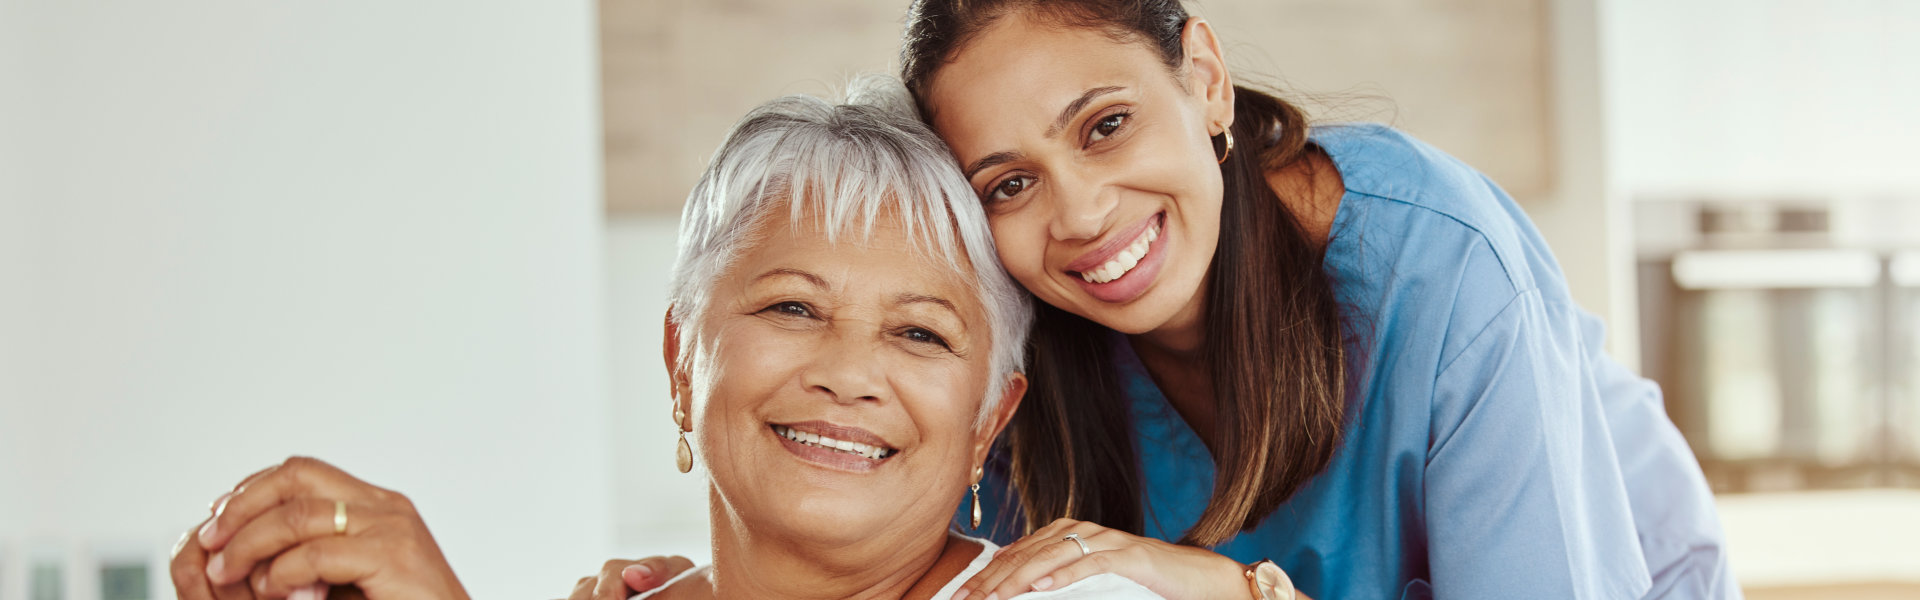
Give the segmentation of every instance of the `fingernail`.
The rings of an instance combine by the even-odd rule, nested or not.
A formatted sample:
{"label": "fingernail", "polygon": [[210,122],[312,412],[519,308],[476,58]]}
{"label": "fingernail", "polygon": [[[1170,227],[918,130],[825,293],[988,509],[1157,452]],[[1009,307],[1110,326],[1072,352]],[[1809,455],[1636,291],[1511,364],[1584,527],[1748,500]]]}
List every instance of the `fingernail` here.
{"label": "fingernail", "polygon": [[202,546],[208,546],[211,539],[217,529],[216,525],[217,519],[209,519],[198,531],[199,540]]}
{"label": "fingernail", "polygon": [[998,600],[997,592],[990,594],[986,597],[986,600]]}
{"label": "fingernail", "polygon": [[324,584],[316,584],[309,586],[300,588],[295,590],[288,596],[287,600],[324,600],[329,592],[328,587]]}
{"label": "fingernail", "polygon": [[1044,591],[1051,587],[1053,580],[1050,576],[1045,576],[1035,581],[1032,585],[1032,589],[1036,591]]}
{"label": "fingernail", "polygon": [[209,504],[209,511],[216,513],[220,510],[231,496],[233,492],[224,492]]}
{"label": "fingernail", "polygon": [[220,553],[216,553],[210,559],[207,565],[206,572],[209,579],[215,582],[220,582],[225,580],[221,577],[224,565],[224,556]]}

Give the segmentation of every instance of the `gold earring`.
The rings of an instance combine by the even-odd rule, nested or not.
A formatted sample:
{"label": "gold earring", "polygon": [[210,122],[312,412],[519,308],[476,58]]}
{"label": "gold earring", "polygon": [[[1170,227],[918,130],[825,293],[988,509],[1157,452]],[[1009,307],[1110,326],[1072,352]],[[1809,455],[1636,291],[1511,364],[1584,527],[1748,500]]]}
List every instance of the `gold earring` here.
{"label": "gold earring", "polygon": [[983,467],[976,467],[975,472],[975,482],[971,484],[970,488],[972,496],[971,517],[971,530],[978,530],[982,518],[982,511],[980,503],[979,492],[980,487],[979,481],[983,476]]}
{"label": "gold earring", "polygon": [[686,438],[687,431],[684,424],[685,414],[676,404],[674,412],[675,423],[679,436],[676,453],[677,469],[682,473],[689,473],[693,464],[693,458],[690,446]]}
{"label": "gold earring", "polygon": [[1222,133],[1218,137],[1224,137],[1224,144],[1216,142],[1216,146],[1224,145],[1224,149],[1219,151],[1218,164],[1224,164],[1234,148],[1234,141],[1229,127],[1223,129]]}
{"label": "gold earring", "polygon": [[979,492],[980,485],[976,482],[970,486],[972,494],[971,529],[976,530],[979,528],[982,517],[982,510],[980,505]]}

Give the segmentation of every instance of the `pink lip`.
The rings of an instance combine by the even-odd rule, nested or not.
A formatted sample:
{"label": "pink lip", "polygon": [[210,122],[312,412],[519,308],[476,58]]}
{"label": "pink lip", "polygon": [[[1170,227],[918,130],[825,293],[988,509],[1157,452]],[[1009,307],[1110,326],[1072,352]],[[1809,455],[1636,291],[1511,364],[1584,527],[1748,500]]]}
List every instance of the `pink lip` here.
{"label": "pink lip", "polygon": [[1065,269],[1076,275],[1098,267],[1107,262],[1133,242],[1152,224],[1161,219],[1164,213],[1157,213],[1111,236],[1109,240],[1095,250],[1086,254],[1065,266]]}
{"label": "pink lip", "polygon": [[[1149,245],[1148,252],[1135,267],[1119,278],[1105,283],[1092,283],[1080,278],[1080,271],[1073,271],[1068,274],[1074,282],[1095,299],[1110,303],[1124,303],[1140,297],[1154,281],[1165,262],[1165,251],[1172,232],[1162,225],[1158,238]],[[1119,235],[1096,251],[1070,264],[1069,268],[1087,269],[1096,268],[1114,256],[1128,244],[1137,239],[1147,226],[1163,218],[1165,213],[1160,213],[1129,229],[1130,234]]]}
{"label": "pink lip", "polygon": [[[899,451],[895,449],[893,454],[881,459],[874,459],[793,441],[775,432],[771,423],[766,430],[787,450],[803,460],[834,469],[859,473],[871,472],[893,457],[898,456]],[[863,429],[838,425],[821,421],[808,421],[799,423],[780,424],[799,432],[814,433],[827,437],[891,449],[895,448],[880,437]]]}

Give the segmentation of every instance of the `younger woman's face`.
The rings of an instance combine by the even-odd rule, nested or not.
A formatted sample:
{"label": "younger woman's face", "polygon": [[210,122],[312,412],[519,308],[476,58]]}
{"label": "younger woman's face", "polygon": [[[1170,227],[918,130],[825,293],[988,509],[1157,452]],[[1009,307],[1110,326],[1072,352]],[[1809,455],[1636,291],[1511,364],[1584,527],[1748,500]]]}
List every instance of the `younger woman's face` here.
{"label": "younger woman's face", "polygon": [[1188,57],[1177,72],[1170,72],[1157,51],[1144,42],[1116,40],[1103,31],[1054,25],[1015,14],[1004,15],[957,51],[930,79],[925,98],[935,128],[948,143],[988,212],[1000,257],[1011,275],[1043,301],[1121,332],[1136,334],[1198,322],[1203,286],[1218,240],[1223,181],[1210,138],[1231,123],[1231,87],[1210,29],[1202,20],[1189,21],[1185,37]]}

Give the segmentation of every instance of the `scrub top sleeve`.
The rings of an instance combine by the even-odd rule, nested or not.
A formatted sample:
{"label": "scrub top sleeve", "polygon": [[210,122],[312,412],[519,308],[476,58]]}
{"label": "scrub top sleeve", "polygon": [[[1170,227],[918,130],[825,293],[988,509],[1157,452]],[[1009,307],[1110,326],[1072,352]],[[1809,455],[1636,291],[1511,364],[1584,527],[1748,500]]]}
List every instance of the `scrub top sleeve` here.
{"label": "scrub top sleeve", "polygon": [[1599,345],[1604,338],[1604,326],[1596,316],[1581,314],[1590,369],[1603,402],[1624,480],[1628,482],[1629,500],[1639,538],[1654,583],[1649,598],[1694,599],[1740,598],[1741,593],[1727,562],[1723,533],[1709,487],[1685,439],[1667,416],[1659,386],[1629,370],[1606,355]]}
{"label": "scrub top sleeve", "polygon": [[1650,585],[1599,397],[1582,371],[1584,355],[1579,343],[1578,321],[1570,315],[1554,315],[1535,289],[1515,295],[1482,329],[1462,328],[1472,340],[1441,368],[1435,382],[1423,492],[1429,568],[1435,598],[1641,598]]}

